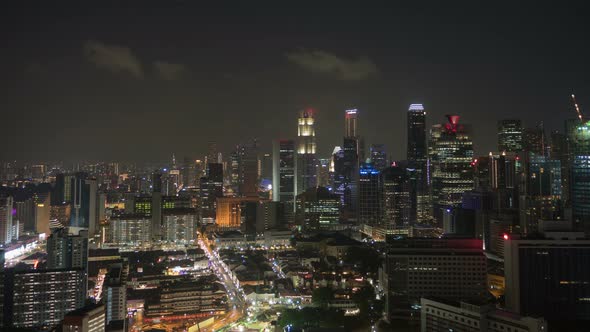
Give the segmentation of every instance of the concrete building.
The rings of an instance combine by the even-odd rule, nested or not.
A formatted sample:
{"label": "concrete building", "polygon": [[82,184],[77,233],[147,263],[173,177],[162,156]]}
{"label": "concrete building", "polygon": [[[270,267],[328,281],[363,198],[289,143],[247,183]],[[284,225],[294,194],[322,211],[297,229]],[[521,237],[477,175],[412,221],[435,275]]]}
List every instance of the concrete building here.
{"label": "concrete building", "polygon": [[5,302],[5,326],[19,328],[34,328],[51,327],[59,324],[67,313],[83,307],[86,296],[87,280],[86,271],[82,269],[67,269],[63,270],[52,270],[12,271],[6,273]]}
{"label": "concrete building", "polygon": [[496,309],[493,305],[482,305],[472,304],[465,302],[456,302],[421,298],[421,332],[447,332],[451,331],[474,332],[548,332],[547,325],[543,318],[524,317],[517,314],[506,311]]}
{"label": "concrete building", "polygon": [[479,298],[487,294],[487,283],[486,258],[483,252],[481,240],[474,239],[438,238],[413,238],[388,241],[387,253],[384,263],[382,281],[386,294],[386,307],[388,318],[407,318],[415,315],[421,298],[431,296],[457,300]]}
{"label": "concrete building", "polygon": [[61,332],[105,332],[105,305],[90,305],[66,314],[61,324]]}
{"label": "concrete building", "polygon": [[[504,266],[506,282],[506,309],[524,315],[537,315],[542,316],[550,322],[556,320],[590,320],[590,267],[588,259],[590,255],[590,240],[581,232],[547,230],[547,225],[541,224],[543,233],[534,237],[520,238],[514,235],[507,236],[504,251]],[[547,223],[546,224],[562,226],[566,221]]]}
{"label": "concrete building", "polygon": [[151,233],[152,219],[137,215],[123,215],[118,217],[114,217],[110,219],[108,233],[108,242],[117,244],[132,245],[138,245],[147,243],[151,241]]}

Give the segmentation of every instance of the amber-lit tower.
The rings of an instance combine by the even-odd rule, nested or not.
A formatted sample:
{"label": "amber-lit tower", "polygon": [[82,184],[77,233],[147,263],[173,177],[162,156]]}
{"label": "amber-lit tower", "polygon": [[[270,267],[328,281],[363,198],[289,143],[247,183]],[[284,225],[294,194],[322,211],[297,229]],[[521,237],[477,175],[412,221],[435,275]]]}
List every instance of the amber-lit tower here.
{"label": "amber-lit tower", "polygon": [[315,122],[312,109],[308,109],[301,111],[300,116],[298,119],[298,126],[297,159],[298,163],[297,172],[297,194],[303,192],[309,188],[315,187],[317,183],[317,170],[316,151],[315,130],[314,126]]}

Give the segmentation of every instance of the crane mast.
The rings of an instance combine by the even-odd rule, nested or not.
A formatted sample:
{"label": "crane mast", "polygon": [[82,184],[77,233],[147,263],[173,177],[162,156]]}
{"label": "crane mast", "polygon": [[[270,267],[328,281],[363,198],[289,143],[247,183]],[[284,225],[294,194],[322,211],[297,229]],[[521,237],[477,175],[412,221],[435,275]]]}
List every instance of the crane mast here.
{"label": "crane mast", "polygon": [[582,123],[583,121],[583,117],[578,104],[577,102],[574,94],[572,94],[571,97],[573,103],[579,119]]}

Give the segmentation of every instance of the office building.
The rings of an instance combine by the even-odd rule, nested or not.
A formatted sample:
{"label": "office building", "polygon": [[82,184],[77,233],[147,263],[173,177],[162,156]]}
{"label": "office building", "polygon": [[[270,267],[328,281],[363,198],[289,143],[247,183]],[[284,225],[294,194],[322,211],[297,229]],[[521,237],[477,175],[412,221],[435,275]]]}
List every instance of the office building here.
{"label": "office building", "polygon": [[434,125],[431,131],[431,143],[429,146],[429,152],[432,171],[431,175],[432,187],[433,210],[434,216],[439,224],[442,222],[442,211],[461,204],[463,192],[473,189],[473,170],[472,166],[473,156],[473,144],[468,125],[460,124],[458,115],[447,115],[448,121],[445,125]]}
{"label": "office building", "polygon": [[385,240],[386,235],[390,235],[402,233],[411,225],[411,199],[410,195],[411,189],[411,184],[406,170],[400,167],[392,166],[383,170],[380,175],[380,179],[382,186],[381,202],[382,218],[379,224],[384,231],[380,239]]}
{"label": "office building", "polygon": [[569,124],[568,135],[571,159],[571,181],[569,187],[573,219],[577,229],[584,230],[586,234],[590,234],[590,122],[580,123],[579,122],[575,125]]}
{"label": "office building", "polygon": [[411,171],[409,175],[410,183],[410,201],[411,207],[410,212],[411,214],[410,219],[415,221],[420,224],[425,224],[430,222],[432,218],[431,214],[432,202],[429,191],[428,165],[427,161],[428,155],[426,136],[426,112],[422,104],[411,104],[408,109],[407,114],[407,155],[408,167]]}
{"label": "office building", "polygon": [[254,197],[258,197],[259,173],[259,162],[257,141],[253,139],[253,142],[248,144],[243,144],[238,147],[238,192],[240,196]]}
{"label": "office building", "polygon": [[303,229],[308,231],[329,230],[333,230],[337,229],[339,224],[341,204],[339,196],[331,193],[326,189],[322,187],[311,188],[307,191],[297,196],[296,204],[297,208],[296,219]]}
{"label": "office building", "polygon": [[47,239],[47,267],[50,269],[72,269],[81,268],[86,269],[88,260],[88,231],[84,230],[80,230],[77,234],[69,234],[67,228],[62,228],[54,231]]}
{"label": "office building", "polygon": [[198,214],[194,209],[186,208],[176,208],[172,209],[163,210],[163,216],[162,216],[164,232],[163,240],[168,242],[177,243],[183,243],[187,244],[195,240],[198,226]]}
{"label": "office building", "polygon": [[495,308],[495,306],[474,301],[468,302],[460,302],[422,298],[421,303],[421,332],[447,332],[452,331],[475,332],[485,331],[494,332],[547,332],[547,322],[542,318],[528,317],[524,317],[517,314]]}
{"label": "office building", "polygon": [[122,321],[126,323],[127,311],[127,287],[126,283],[128,272],[128,267],[122,263],[118,263],[110,266],[106,275],[104,282],[104,293],[106,309],[106,324],[109,324],[114,321]]}
{"label": "office building", "polygon": [[505,119],[498,121],[498,150],[500,153],[505,152],[510,152],[517,153],[523,151],[523,130],[520,119]]}
{"label": "office building", "polygon": [[[244,203],[254,203],[256,204],[261,201],[265,201],[257,197],[221,197],[217,199],[217,217],[216,224],[218,228],[228,230],[239,230],[242,224]],[[256,216],[254,211],[254,221]]]}
{"label": "office building", "polygon": [[296,161],[297,155],[295,151],[295,142],[292,140],[275,140],[273,143],[273,183],[272,187],[273,193],[273,201],[280,201],[284,206],[285,218],[287,222],[292,222],[294,217],[296,192],[297,184],[296,169],[297,163]]}
{"label": "office building", "polygon": [[379,171],[375,169],[372,163],[362,163],[360,169],[359,182],[358,186],[359,190],[358,215],[358,220],[360,224],[365,224],[374,225],[379,223],[382,219],[380,202],[382,186],[381,179],[379,175]]}
{"label": "office building", "polygon": [[0,245],[3,245],[11,243],[13,238],[13,199],[10,195],[6,197],[0,197]]}
{"label": "office building", "polygon": [[218,163],[217,164],[208,164],[208,173],[207,177],[202,177],[200,181],[200,218],[203,223],[215,223],[217,198],[223,197],[223,165]]}
{"label": "office building", "polygon": [[539,125],[533,128],[527,128],[523,130],[522,138],[523,150],[528,153],[531,153],[539,155],[546,155],[546,150],[545,134],[544,132],[543,123],[540,123]]}
{"label": "office building", "polygon": [[92,304],[68,313],[64,317],[61,323],[61,332],[105,332],[105,305],[100,305]]}
{"label": "office building", "polygon": [[[524,315],[530,315],[543,316],[548,322],[565,320],[572,321],[590,321],[590,267],[589,263],[590,251],[590,239],[586,238],[582,232],[561,231],[562,227],[567,223],[561,220],[560,222],[544,222],[553,228],[541,226],[539,230],[542,235],[531,236],[527,238],[520,238],[515,235],[505,236],[504,257],[504,267],[506,282],[506,309]],[[555,229],[556,224],[559,228]]]}
{"label": "office building", "polygon": [[149,243],[152,238],[151,230],[152,220],[143,216],[137,215],[122,215],[120,216],[112,217],[109,222],[108,235],[108,242],[121,245],[140,245]]}
{"label": "office building", "polygon": [[385,146],[384,144],[372,144],[370,148],[371,157],[370,158],[376,170],[381,171],[387,167],[389,166],[387,160],[387,155],[386,151]]}
{"label": "office building", "polygon": [[302,110],[298,119],[298,122],[297,163],[296,169],[297,173],[296,188],[296,193],[300,193],[305,191],[309,188],[317,187],[317,170],[316,149],[315,126],[315,122],[312,109]]}
{"label": "office building", "polygon": [[71,179],[70,191],[71,195],[71,209],[70,226],[73,227],[88,228],[90,236],[93,236],[97,230],[98,222],[96,211],[97,197],[97,186],[96,179],[90,179],[87,173],[79,172]]}
{"label": "office building", "polygon": [[341,183],[336,193],[342,193],[343,208],[348,221],[357,222],[358,213],[359,185],[359,140],[355,137],[344,137],[343,144],[341,152],[335,162],[335,169],[337,173],[335,174]]}
{"label": "office building", "polygon": [[345,111],[345,137],[358,137],[357,120],[357,109],[351,109]]}
{"label": "office building", "polygon": [[65,270],[46,270],[18,271],[12,270],[6,272],[5,303],[5,326],[17,328],[46,328],[58,325],[67,313],[83,307],[86,296],[86,273],[84,269],[67,269]]}
{"label": "office building", "polygon": [[455,300],[478,299],[483,297],[487,292],[487,284],[486,257],[482,251],[482,240],[472,239],[432,238],[412,238],[410,239],[388,239],[388,246],[383,268],[384,273],[383,279],[386,296],[386,308],[388,319],[407,318],[411,315],[417,315],[415,311],[419,307],[421,297],[437,297]]}

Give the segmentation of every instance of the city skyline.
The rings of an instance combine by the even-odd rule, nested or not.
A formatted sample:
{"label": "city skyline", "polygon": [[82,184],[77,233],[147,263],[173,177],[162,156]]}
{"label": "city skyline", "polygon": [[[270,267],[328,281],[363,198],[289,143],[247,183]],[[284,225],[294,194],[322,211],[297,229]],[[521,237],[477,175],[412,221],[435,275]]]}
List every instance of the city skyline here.
{"label": "city skyline", "polygon": [[[126,161],[168,160],[173,151],[178,157],[205,154],[208,140],[216,140],[223,153],[246,138],[258,138],[263,151],[270,151],[272,139],[289,139],[297,136],[293,123],[302,109],[313,108],[317,119],[318,156],[327,156],[344,136],[343,110],[357,108],[359,132],[369,144],[384,143],[392,159],[403,159],[406,149],[394,147],[405,141],[405,112],[411,103],[423,103],[427,112],[427,126],[441,122],[445,114],[458,114],[475,128],[474,147],[477,155],[496,150],[496,120],[508,118],[523,118],[525,128],[544,120],[547,130],[562,129],[565,120],[576,116],[568,96],[576,92],[583,113],[587,100],[588,47],[581,42],[588,23],[577,18],[584,10],[515,4],[507,13],[500,6],[484,11],[465,5],[459,10],[443,5],[389,8],[319,7],[310,14],[306,9],[253,8],[242,6],[209,8],[181,4],[166,8],[146,7],[130,9],[115,5],[85,9],[72,5],[39,7],[35,9],[9,8],[4,12],[10,37],[0,65],[6,78],[1,85],[6,94],[0,105],[6,111],[5,122],[13,124],[4,130],[1,139],[11,141],[3,154],[9,159],[68,160],[106,159]],[[149,20],[157,10],[161,18],[158,25]],[[231,135],[219,135],[216,129],[223,125]],[[110,16],[112,9],[121,15]],[[54,134],[57,127],[64,135]],[[496,24],[498,16],[504,24]]]}

